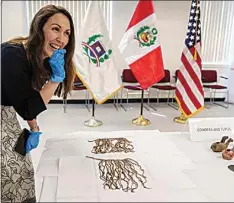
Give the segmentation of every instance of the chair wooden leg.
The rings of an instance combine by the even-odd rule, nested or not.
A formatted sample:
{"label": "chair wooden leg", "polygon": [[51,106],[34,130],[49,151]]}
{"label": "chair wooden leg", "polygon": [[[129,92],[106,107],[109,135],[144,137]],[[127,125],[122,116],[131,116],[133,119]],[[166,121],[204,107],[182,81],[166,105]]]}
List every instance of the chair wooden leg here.
{"label": "chair wooden leg", "polygon": [[150,104],[150,88],[148,91],[148,101],[147,102],[149,106]]}
{"label": "chair wooden leg", "polygon": [[210,105],[212,105],[212,90],[210,88]]}
{"label": "chair wooden leg", "polygon": [[174,98],[174,94],[172,91],[172,102],[171,103],[169,102],[170,90],[169,91],[168,98],[168,102],[167,102],[169,106],[170,106],[176,110],[178,110],[178,106],[174,104],[174,100],[173,102]]}
{"label": "chair wooden leg", "polygon": [[227,89],[227,98],[226,102],[227,104],[227,108],[229,108],[229,91]]}
{"label": "chair wooden leg", "polygon": [[120,101],[120,105],[122,105],[122,95],[123,89],[122,87],[120,94],[120,98],[121,96]]}
{"label": "chair wooden leg", "polygon": [[122,100],[123,87],[121,90],[121,94],[120,105],[124,111],[127,111],[123,105]]}
{"label": "chair wooden leg", "polygon": [[86,91],[86,96],[85,105],[88,111],[90,112],[89,105],[89,93],[87,89]]}
{"label": "chair wooden leg", "polygon": [[66,113],[67,103],[67,99],[63,99],[63,105],[64,113]]}
{"label": "chair wooden leg", "polygon": [[[147,105],[143,103],[143,107],[148,111],[150,111],[150,109],[146,106],[148,105],[149,107],[149,91],[145,91],[148,92],[146,94],[148,94]],[[144,96],[143,99],[144,101]],[[145,93],[143,94],[145,95]]]}
{"label": "chair wooden leg", "polygon": [[157,88],[157,104],[159,104],[159,90]]}
{"label": "chair wooden leg", "polygon": [[153,104],[150,104],[149,107],[153,109],[154,111],[158,111],[157,110],[156,108],[151,105]]}
{"label": "chair wooden leg", "polygon": [[145,105],[142,106],[148,111],[150,111],[148,107]]}
{"label": "chair wooden leg", "polygon": [[170,91],[169,89],[168,92],[167,104],[169,104]]}
{"label": "chair wooden leg", "polygon": [[157,111],[157,109],[153,106],[152,105],[150,102],[150,90],[149,88],[148,99],[148,106],[154,110],[155,111]]}
{"label": "chair wooden leg", "polygon": [[128,92],[129,90],[127,88],[127,108],[129,108],[129,103],[128,96]]}
{"label": "chair wooden leg", "polygon": [[216,90],[214,90],[213,93],[213,98],[212,102],[215,103]]}
{"label": "chair wooden leg", "polygon": [[114,99],[113,104],[115,107],[118,112],[118,106],[117,108],[118,102],[118,94],[117,92],[114,96]]}
{"label": "chair wooden leg", "polygon": [[213,93],[212,89],[209,89],[210,95],[210,107],[207,106],[206,108],[209,109],[212,105],[213,104],[212,101],[213,96],[212,98]]}
{"label": "chair wooden leg", "polygon": [[[227,102],[224,101],[223,103],[225,104],[218,103],[214,101],[214,104],[216,104],[217,105],[225,108],[229,108],[229,94],[227,89]],[[226,104],[226,105],[225,105]]]}

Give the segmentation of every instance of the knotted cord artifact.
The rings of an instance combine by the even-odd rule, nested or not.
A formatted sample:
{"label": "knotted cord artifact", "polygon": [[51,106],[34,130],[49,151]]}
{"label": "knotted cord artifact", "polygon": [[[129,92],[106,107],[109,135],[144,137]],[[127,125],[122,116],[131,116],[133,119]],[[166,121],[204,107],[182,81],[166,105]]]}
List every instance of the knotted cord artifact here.
{"label": "knotted cord artifact", "polygon": [[[233,139],[231,138],[228,139],[228,136],[223,136],[221,140],[221,141],[213,143],[211,146],[211,149],[215,152],[221,152],[226,149],[227,149],[227,148],[232,141],[233,143]],[[226,140],[226,144],[225,142]]]}
{"label": "knotted cord artifact", "polygon": [[144,175],[144,171],[137,161],[135,161],[129,158],[123,159],[122,160],[118,159],[107,159],[109,160],[95,158],[93,157],[85,156],[88,158],[94,159],[99,161],[99,165],[100,179],[104,181],[103,186],[104,190],[105,189],[107,188],[112,190],[121,189],[125,192],[133,192],[138,188],[139,184],[140,183],[144,188],[149,189],[145,185],[147,177]]}
{"label": "knotted cord artifact", "polygon": [[229,160],[233,159],[234,155],[234,147],[231,149],[226,149],[222,151],[222,155],[223,159],[228,160]]}
{"label": "knotted cord artifact", "polygon": [[88,142],[95,142],[96,146],[93,147],[92,152],[92,153],[99,154],[109,153],[122,152],[128,153],[129,152],[134,152],[133,150],[134,148],[130,141],[128,139],[124,138],[106,138],[102,139],[98,139],[90,141]]}

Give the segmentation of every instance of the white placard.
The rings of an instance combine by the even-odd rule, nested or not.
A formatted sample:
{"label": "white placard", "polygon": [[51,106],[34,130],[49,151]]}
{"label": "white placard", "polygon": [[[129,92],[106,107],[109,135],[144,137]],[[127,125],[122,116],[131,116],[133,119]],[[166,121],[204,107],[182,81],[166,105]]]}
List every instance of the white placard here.
{"label": "white placard", "polygon": [[222,136],[226,135],[233,138],[234,136],[234,117],[225,117],[221,118],[190,118],[188,121],[189,125],[190,139],[192,141],[201,141],[218,139],[219,140]]}

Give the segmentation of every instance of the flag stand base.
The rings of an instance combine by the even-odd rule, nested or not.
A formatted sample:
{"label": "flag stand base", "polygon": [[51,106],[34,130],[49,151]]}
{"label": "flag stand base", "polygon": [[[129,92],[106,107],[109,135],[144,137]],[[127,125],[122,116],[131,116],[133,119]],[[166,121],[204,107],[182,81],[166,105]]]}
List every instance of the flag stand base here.
{"label": "flag stand base", "polygon": [[139,117],[132,120],[132,123],[136,125],[145,126],[149,125],[150,123],[150,121],[142,116],[141,114]]}
{"label": "flag stand base", "polygon": [[90,127],[97,127],[102,125],[103,124],[102,121],[94,119],[96,118],[94,117],[91,118],[91,119],[84,122],[84,125]]}
{"label": "flag stand base", "polygon": [[186,118],[185,116],[182,112],[181,115],[182,116],[176,117],[174,118],[174,122],[182,124],[185,124],[187,120],[187,116]]}

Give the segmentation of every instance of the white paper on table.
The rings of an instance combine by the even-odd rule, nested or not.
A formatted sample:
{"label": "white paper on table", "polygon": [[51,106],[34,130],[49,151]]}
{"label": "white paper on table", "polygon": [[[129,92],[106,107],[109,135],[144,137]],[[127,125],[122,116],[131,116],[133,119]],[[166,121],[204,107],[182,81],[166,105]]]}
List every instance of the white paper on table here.
{"label": "white paper on table", "polygon": [[58,180],[57,197],[58,199],[62,198],[79,197],[97,197],[96,184],[97,177],[95,177],[95,172],[93,164],[93,160],[88,159],[74,156],[69,156],[71,157],[61,157],[59,161],[59,173]]}
{"label": "white paper on table", "polygon": [[42,189],[39,202],[56,202],[56,197],[57,185],[58,181],[57,183],[57,177],[53,177],[48,176],[44,177],[44,178],[42,186]]}

